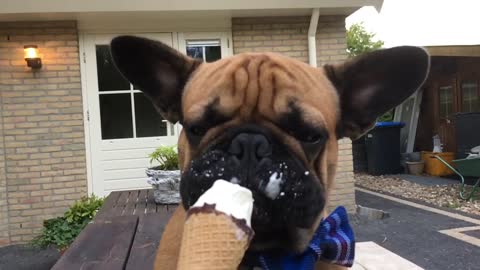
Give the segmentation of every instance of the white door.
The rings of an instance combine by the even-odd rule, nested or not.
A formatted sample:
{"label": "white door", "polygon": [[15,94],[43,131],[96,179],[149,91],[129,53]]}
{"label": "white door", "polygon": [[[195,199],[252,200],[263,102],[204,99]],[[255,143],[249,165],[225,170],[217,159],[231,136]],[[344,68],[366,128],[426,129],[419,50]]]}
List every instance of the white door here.
{"label": "white door", "polygon": [[[84,68],[84,90],[86,106],[87,124],[87,139],[89,151],[89,168],[91,183],[89,192],[102,196],[106,195],[115,190],[128,190],[146,188],[150,186],[146,183],[145,169],[150,166],[147,156],[157,147],[161,145],[176,145],[181,125],[172,125],[160,117],[148,99],[130,83],[122,77],[113,64],[108,45],[113,37],[118,35],[93,34],[83,36]],[[156,33],[154,34],[134,34],[161,41],[193,57],[201,58],[209,62],[231,54],[227,33],[185,33],[180,34],[172,33]]]}

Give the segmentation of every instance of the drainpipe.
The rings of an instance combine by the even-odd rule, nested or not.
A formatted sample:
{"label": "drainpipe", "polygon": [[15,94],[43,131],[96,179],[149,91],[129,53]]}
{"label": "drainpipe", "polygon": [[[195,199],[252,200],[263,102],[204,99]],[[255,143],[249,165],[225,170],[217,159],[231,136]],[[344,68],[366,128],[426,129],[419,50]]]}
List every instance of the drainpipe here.
{"label": "drainpipe", "polygon": [[313,8],[309,27],[308,34],[308,48],[309,60],[309,64],[314,67],[317,67],[316,45],[316,34],[320,12],[319,8]]}

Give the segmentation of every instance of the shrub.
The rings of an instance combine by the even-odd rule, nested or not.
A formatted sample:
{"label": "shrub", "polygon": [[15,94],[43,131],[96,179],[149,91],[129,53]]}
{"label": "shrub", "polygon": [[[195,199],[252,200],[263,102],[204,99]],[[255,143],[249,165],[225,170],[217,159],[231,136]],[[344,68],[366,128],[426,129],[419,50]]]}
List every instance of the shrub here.
{"label": "shrub", "polygon": [[105,200],[93,195],[89,197],[85,197],[75,203],[67,210],[63,216],[45,220],[43,224],[43,229],[40,235],[33,240],[32,244],[42,247],[45,247],[53,245],[61,249],[68,247],[83,229],[93,218]]}
{"label": "shrub", "polygon": [[99,198],[93,195],[92,196],[83,198],[79,201],[76,202],[66,211],[64,215],[68,223],[81,223],[84,221],[93,219],[98,210],[102,206],[104,199]]}
{"label": "shrub", "polygon": [[150,159],[150,163],[152,164],[155,162],[159,164],[156,168],[156,169],[163,170],[177,170],[179,169],[178,160],[178,155],[175,149],[176,146],[160,146],[153,152],[148,156]]}

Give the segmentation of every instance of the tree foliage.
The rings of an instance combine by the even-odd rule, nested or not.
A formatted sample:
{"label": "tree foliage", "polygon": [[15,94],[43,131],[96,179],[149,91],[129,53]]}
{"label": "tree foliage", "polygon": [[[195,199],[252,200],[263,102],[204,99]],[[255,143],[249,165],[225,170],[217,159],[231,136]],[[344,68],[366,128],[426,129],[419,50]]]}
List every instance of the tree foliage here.
{"label": "tree foliage", "polygon": [[366,30],[362,23],[358,23],[352,25],[347,31],[347,52],[350,57],[356,56],[361,54],[379,49],[384,45],[384,42],[380,40],[374,41],[375,34],[367,31]]}

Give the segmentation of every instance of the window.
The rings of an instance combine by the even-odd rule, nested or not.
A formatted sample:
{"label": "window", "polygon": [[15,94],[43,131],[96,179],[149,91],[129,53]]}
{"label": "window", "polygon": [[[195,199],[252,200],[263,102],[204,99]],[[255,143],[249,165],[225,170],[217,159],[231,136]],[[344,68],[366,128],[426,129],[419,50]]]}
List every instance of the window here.
{"label": "window", "polygon": [[439,114],[441,119],[447,119],[449,115],[453,113],[453,87],[451,86],[442,86],[440,87],[439,88]]}
{"label": "window", "polygon": [[221,47],[220,40],[186,40],[186,49],[187,55],[194,58],[201,59],[206,62],[212,62],[217,60],[222,57],[221,52]]}
{"label": "window", "polygon": [[462,92],[462,111],[465,112],[480,112],[480,100],[477,82],[473,81],[470,81],[466,82],[462,82],[461,86]]}
{"label": "window", "polygon": [[125,79],[116,68],[111,57],[108,45],[96,45],[96,54],[98,83],[100,107],[101,131],[103,140],[113,139],[164,136],[167,136],[167,122],[163,120],[146,96],[139,90]]}

